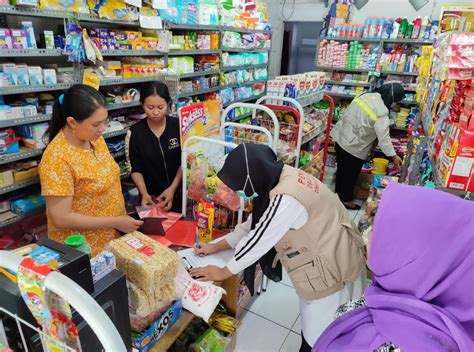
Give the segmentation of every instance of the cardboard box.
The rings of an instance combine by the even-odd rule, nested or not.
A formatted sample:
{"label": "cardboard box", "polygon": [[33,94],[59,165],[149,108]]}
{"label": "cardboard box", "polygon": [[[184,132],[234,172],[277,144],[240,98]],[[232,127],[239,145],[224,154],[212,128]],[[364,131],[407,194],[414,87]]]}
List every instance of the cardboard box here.
{"label": "cardboard box", "polygon": [[14,183],[14,179],[13,172],[10,170],[3,168],[1,169],[0,170],[0,187],[6,187],[11,185]]}
{"label": "cardboard box", "polygon": [[172,325],[178,320],[181,315],[182,311],[182,304],[181,300],[177,300],[166,312],[147,329],[139,333],[132,332],[132,347],[136,349],[141,352],[147,352]]}
{"label": "cardboard box", "polygon": [[460,117],[460,126],[469,131],[474,131],[474,109],[470,110],[466,108],[465,107]]}

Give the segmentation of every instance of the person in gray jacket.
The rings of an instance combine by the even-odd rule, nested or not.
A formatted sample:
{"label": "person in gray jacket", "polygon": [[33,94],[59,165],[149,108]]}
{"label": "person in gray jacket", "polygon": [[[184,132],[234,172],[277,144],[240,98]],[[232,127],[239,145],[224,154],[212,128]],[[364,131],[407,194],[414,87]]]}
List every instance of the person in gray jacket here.
{"label": "person in gray jacket", "polygon": [[364,93],[355,98],[351,103],[332,131],[331,136],[335,142],[337,166],[336,179],[336,192],[347,209],[359,209],[360,207],[353,203],[353,190],[362,167],[369,155],[376,139],[386,157],[391,158],[397,168],[401,168],[402,160],[396,153],[391,142],[390,131],[389,111],[392,106],[405,98],[404,88],[399,83],[390,83],[381,86],[373,93]]}

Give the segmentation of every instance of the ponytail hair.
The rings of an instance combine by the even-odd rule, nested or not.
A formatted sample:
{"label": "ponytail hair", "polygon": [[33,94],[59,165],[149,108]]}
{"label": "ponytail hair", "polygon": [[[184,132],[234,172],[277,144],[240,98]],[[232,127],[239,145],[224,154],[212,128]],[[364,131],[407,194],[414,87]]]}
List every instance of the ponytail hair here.
{"label": "ponytail hair", "polygon": [[56,99],[54,103],[52,117],[50,121],[48,131],[46,132],[51,142],[56,136],[66,125],[66,121],[67,117],[73,117],[76,121],[81,122],[88,118],[99,108],[106,108],[106,102],[104,96],[97,90],[89,86],[81,84],[76,84],[70,88],[63,94]]}

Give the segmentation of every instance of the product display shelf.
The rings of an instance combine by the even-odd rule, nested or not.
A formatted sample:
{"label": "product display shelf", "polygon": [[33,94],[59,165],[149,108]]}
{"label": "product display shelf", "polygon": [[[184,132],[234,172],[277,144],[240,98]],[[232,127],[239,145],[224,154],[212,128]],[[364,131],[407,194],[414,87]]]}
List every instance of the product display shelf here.
{"label": "product display shelf", "polygon": [[320,93],[314,94],[297,98],[296,100],[300,103],[301,106],[304,107],[310,106],[322,100],[324,95],[324,91]]}
{"label": "product display shelf", "polygon": [[468,199],[474,199],[471,195],[471,193],[469,192],[454,189],[443,186],[443,184],[441,176],[438,171],[437,167],[435,165],[433,155],[431,152],[429,146],[428,148],[428,156],[432,166],[432,171],[434,180],[436,187],[436,189],[453,194],[454,195]]}
{"label": "product display shelf", "polygon": [[28,93],[51,91],[65,90],[70,88],[75,83],[60,83],[56,84],[41,85],[19,86],[9,86],[0,88],[0,95],[8,95]]}
{"label": "product display shelf", "polygon": [[264,83],[268,80],[265,79],[263,80],[256,80],[239,83],[228,84],[228,85],[221,86],[221,89],[234,88],[245,86],[247,86],[259,83]]}
{"label": "product display shelf", "polygon": [[165,333],[150,350],[150,352],[160,352],[167,351],[173,344],[195,317],[194,315],[184,310],[183,311],[180,317]]}
{"label": "product display shelf", "polygon": [[165,56],[166,54],[167,53],[155,50],[102,50],[100,51],[102,55],[102,56],[106,57],[117,56]]}
{"label": "product display shelf", "polygon": [[214,50],[171,50],[168,52],[168,56],[184,56],[199,55],[203,55],[220,54],[220,50],[216,49]]}
{"label": "product display shelf", "polygon": [[158,80],[161,80],[162,76],[151,76],[153,77],[148,77],[128,78],[129,79],[119,78],[103,79],[99,82],[101,87],[108,86],[126,84],[131,84],[140,83]]}
{"label": "product display shelf", "polygon": [[247,69],[255,69],[268,67],[268,64],[259,64],[257,65],[250,65],[232,66],[228,66],[222,67],[221,71],[231,71]]}
{"label": "product display shelf", "polygon": [[133,107],[137,107],[141,105],[139,101],[131,101],[133,102],[120,103],[116,103],[107,105],[108,112],[109,111],[116,110]]}
{"label": "product display shelf", "polygon": [[5,226],[13,224],[41,213],[45,213],[46,208],[45,207],[41,207],[37,209],[22,215],[18,215],[10,219],[2,221],[0,221],[0,228],[2,228]]}
{"label": "product display shelf", "polygon": [[224,52],[228,52],[247,53],[263,53],[268,52],[271,50],[268,48],[253,48],[249,49],[243,48],[235,48],[223,47],[222,50]]}
{"label": "product display shelf", "polygon": [[408,76],[417,77],[418,75],[418,73],[416,72],[408,72],[390,71],[381,71],[381,74],[389,75],[393,75]]}
{"label": "product display shelf", "polygon": [[333,97],[337,97],[347,99],[352,99],[356,97],[357,95],[352,94],[340,93],[328,91],[326,93],[331,96]]}
{"label": "product display shelf", "polygon": [[0,14],[13,15],[33,17],[52,18],[61,19],[70,18],[74,18],[86,22],[91,22],[109,24],[113,24],[125,26],[139,26],[139,21],[122,21],[103,19],[93,16],[89,14],[80,13],[76,13],[71,11],[51,10],[32,7],[24,7],[11,5],[1,4],[0,7]]}
{"label": "product display shelf", "polygon": [[303,134],[302,141],[301,145],[305,144],[314,139],[316,139],[319,141],[321,137],[324,137],[326,133],[326,128],[319,128],[314,131],[308,133],[304,135]]}
{"label": "product display shelf", "polygon": [[236,117],[235,117],[231,120],[229,121],[233,122],[241,120],[245,118],[251,117],[252,116],[252,112],[247,113],[243,114],[242,114]]}
{"label": "product display shelf", "polygon": [[126,128],[123,129],[118,131],[116,131],[105,133],[103,134],[103,138],[106,139],[107,139],[124,135],[127,133],[128,129]]}
{"label": "product display shelf", "polygon": [[366,87],[370,87],[373,85],[369,82],[350,82],[342,81],[326,80],[325,83],[326,84],[340,85],[349,86],[353,86],[357,87],[359,86]]}
{"label": "product display shelf", "polygon": [[2,195],[20,189],[28,187],[32,185],[39,184],[39,180],[38,176],[33,178],[29,179],[23,181],[17,182],[11,185],[3,187],[0,188],[0,195]]}
{"label": "product display shelf", "polygon": [[390,44],[398,44],[398,43],[402,44],[423,45],[432,45],[434,41],[430,40],[408,39],[383,39],[381,40],[385,45],[385,43]]}
{"label": "product display shelf", "polygon": [[43,114],[39,114],[34,116],[16,119],[0,120],[0,128],[5,128],[10,127],[27,124],[43,122],[49,121],[51,119],[51,115]]}
{"label": "product display shelf", "polygon": [[171,30],[180,30],[201,31],[221,31],[221,26],[205,25],[196,24],[190,25],[180,24],[176,24],[169,22],[165,22],[165,28]]}
{"label": "product display shelf", "polygon": [[336,67],[320,66],[316,66],[317,71],[318,70],[327,71],[337,71],[353,73],[367,73],[371,72],[371,70],[365,69],[360,69],[346,68]]}
{"label": "product display shelf", "polygon": [[219,70],[210,70],[208,71],[195,72],[184,74],[180,74],[179,77],[180,79],[184,79],[198,77],[206,76],[215,74],[219,74],[222,72]]}
{"label": "product display shelf", "polygon": [[178,99],[181,98],[189,97],[199,95],[208,93],[215,92],[221,89],[221,87],[219,86],[218,86],[210,88],[197,90],[192,92],[186,92],[178,93],[177,96]]}
{"label": "product display shelf", "polygon": [[42,155],[43,149],[33,150],[24,149],[22,148],[18,153],[2,155],[0,157],[0,165],[6,164],[8,163],[26,159]]}
{"label": "product display shelf", "polygon": [[226,31],[237,32],[245,34],[261,33],[268,34],[272,34],[272,31],[270,30],[250,29],[241,28],[233,27],[223,26],[222,25],[221,30]]}
{"label": "product display shelf", "polygon": [[[225,108],[230,105],[234,103],[243,103],[255,100],[257,100],[266,94],[259,94],[261,95],[257,95],[249,97],[236,100],[231,103],[227,103],[223,105],[223,108]],[[236,119],[240,119],[244,117],[238,117],[240,118],[236,118]],[[245,113],[244,115],[246,115]]]}
{"label": "product display shelf", "polygon": [[355,41],[371,43],[378,43],[380,42],[380,38],[368,38],[348,37],[331,37],[328,36],[321,38],[326,40],[343,41]]}
{"label": "product display shelf", "polygon": [[64,56],[62,49],[0,49],[0,57],[12,58],[15,57],[38,57],[40,56],[47,57]]}

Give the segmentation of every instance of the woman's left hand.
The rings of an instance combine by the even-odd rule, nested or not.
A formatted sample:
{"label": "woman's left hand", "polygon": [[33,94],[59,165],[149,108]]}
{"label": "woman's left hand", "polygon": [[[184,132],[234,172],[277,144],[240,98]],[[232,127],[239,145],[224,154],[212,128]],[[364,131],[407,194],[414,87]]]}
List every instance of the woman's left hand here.
{"label": "woman's left hand", "polygon": [[158,198],[159,205],[163,208],[168,211],[172,208],[175,190],[170,187],[163,191],[162,193]]}
{"label": "woman's left hand", "polygon": [[209,265],[205,267],[195,268],[190,271],[191,276],[198,279],[200,281],[223,281],[234,274],[228,270],[227,267],[223,267],[223,268],[212,265]]}

